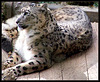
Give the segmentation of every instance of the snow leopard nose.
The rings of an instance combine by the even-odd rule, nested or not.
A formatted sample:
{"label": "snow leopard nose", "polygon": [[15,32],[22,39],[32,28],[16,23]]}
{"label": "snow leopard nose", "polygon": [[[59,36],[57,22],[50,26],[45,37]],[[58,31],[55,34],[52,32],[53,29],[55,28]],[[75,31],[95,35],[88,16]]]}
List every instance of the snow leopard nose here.
{"label": "snow leopard nose", "polygon": [[16,21],[17,25],[20,21],[20,18]]}
{"label": "snow leopard nose", "polygon": [[16,23],[18,24],[20,22],[21,18],[21,17],[17,19]]}
{"label": "snow leopard nose", "polygon": [[19,19],[15,22],[18,24],[19,23]]}

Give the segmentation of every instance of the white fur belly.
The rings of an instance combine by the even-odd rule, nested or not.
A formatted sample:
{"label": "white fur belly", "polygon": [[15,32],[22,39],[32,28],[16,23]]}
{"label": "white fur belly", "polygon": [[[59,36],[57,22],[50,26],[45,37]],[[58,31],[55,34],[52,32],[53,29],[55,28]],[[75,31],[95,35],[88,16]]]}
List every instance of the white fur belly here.
{"label": "white fur belly", "polygon": [[22,58],[24,54],[23,49],[24,40],[19,37],[16,42],[15,47],[16,50],[17,48],[17,52]]}
{"label": "white fur belly", "polygon": [[[21,56],[23,61],[27,61],[33,58],[34,56],[33,57],[34,54],[30,51],[28,50],[28,46],[26,42],[27,39],[25,38],[28,36],[22,36],[20,35],[16,42],[15,47],[15,49],[17,49],[18,54]],[[24,35],[24,34],[23,33],[23,35]]]}
{"label": "white fur belly", "polygon": [[25,49],[25,46],[24,49],[23,48],[24,52],[23,58],[25,62],[26,61],[33,59],[34,55],[31,51]]}
{"label": "white fur belly", "polygon": [[15,47],[16,50],[17,48],[18,53],[22,58],[23,61],[27,61],[31,59],[32,59],[34,54],[30,51],[28,49],[26,43],[25,45],[25,41],[23,41],[17,40]]}

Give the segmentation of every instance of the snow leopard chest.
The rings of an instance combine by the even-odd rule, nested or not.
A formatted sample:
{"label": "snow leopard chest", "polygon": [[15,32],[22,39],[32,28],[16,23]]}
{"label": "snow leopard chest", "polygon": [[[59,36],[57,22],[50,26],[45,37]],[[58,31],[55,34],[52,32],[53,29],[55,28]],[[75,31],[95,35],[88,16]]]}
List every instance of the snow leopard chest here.
{"label": "snow leopard chest", "polygon": [[33,59],[33,55],[28,49],[29,45],[28,47],[27,41],[28,37],[27,39],[28,36],[23,32],[24,33],[21,33],[17,40],[15,45],[15,49],[16,49],[18,53],[21,57],[23,61],[27,61],[31,59],[32,57]]}

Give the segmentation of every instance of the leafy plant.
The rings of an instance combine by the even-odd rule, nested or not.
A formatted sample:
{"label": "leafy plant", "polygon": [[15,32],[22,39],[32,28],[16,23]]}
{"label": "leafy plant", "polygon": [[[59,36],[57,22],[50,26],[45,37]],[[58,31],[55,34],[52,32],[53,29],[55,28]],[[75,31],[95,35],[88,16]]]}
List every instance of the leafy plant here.
{"label": "leafy plant", "polygon": [[96,2],[92,5],[95,7],[98,7],[99,6],[98,2]]}

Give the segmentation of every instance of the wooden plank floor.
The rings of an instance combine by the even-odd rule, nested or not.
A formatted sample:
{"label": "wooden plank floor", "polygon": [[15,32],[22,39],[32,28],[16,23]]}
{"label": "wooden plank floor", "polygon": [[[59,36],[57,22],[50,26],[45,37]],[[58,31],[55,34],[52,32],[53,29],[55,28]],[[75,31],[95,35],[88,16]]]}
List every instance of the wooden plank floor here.
{"label": "wooden plank floor", "polygon": [[94,22],[93,24],[92,22],[93,32],[93,43],[91,47],[92,48],[90,48],[86,51],[72,56],[67,59],[64,61],[60,63],[56,63],[55,65],[48,69],[43,71],[30,74],[21,76],[20,77],[19,76],[17,80],[98,80],[98,23]]}

